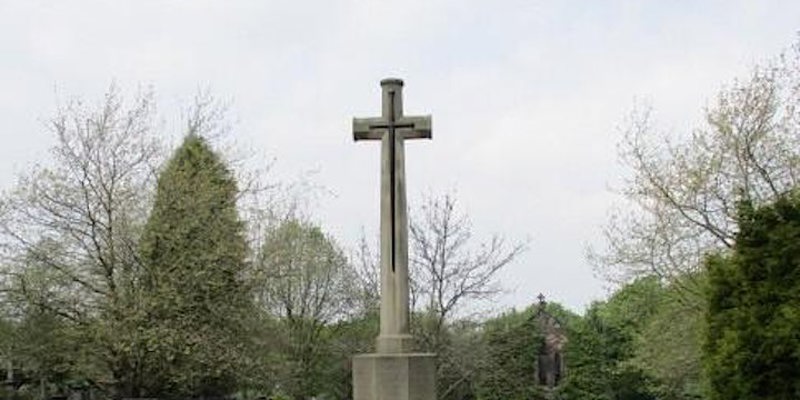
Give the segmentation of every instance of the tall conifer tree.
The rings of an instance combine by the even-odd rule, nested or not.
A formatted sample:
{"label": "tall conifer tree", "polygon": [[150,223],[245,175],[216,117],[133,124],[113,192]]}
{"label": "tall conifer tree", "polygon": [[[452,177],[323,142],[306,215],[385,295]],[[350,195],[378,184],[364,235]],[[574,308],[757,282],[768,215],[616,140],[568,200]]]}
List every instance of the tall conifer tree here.
{"label": "tall conifer tree", "polygon": [[711,387],[711,399],[740,399],[779,400],[800,398],[800,289],[800,199],[797,194],[779,198],[774,204],[758,207],[745,203],[739,208],[739,231],[733,253],[730,257],[714,257],[709,260],[709,287],[705,352],[706,365]]}
{"label": "tall conifer tree", "polygon": [[146,298],[148,320],[146,324],[152,340],[146,343],[154,357],[147,365],[148,376],[155,377],[144,395],[162,397],[217,396],[227,394],[235,389],[237,372],[241,373],[244,344],[244,321],[251,303],[251,297],[243,279],[246,251],[244,228],[236,210],[237,186],[230,170],[204,139],[190,134],[176,151],[159,177],[155,202],[142,239],[142,257],[147,269],[142,287]]}

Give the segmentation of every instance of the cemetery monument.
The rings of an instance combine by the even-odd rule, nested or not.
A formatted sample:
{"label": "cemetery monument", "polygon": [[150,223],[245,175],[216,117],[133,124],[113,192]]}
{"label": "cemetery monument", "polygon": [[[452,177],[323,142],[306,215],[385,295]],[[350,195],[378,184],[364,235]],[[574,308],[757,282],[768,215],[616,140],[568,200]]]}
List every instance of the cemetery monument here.
{"label": "cemetery monument", "polygon": [[435,378],[435,354],[414,352],[414,343],[409,328],[408,228],[404,158],[404,143],[406,139],[431,139],[431,116],[404,116],[403,111],[402,93],[403,81],[399,79],[385,79],[381,81],[382,93],[382,112],[380,117],[353,119],[353,140],[379,140],[381,144],[380,265],[380,332],[376,340],[376,353],[359,355],[353,358],[353,400],[436,400]]}

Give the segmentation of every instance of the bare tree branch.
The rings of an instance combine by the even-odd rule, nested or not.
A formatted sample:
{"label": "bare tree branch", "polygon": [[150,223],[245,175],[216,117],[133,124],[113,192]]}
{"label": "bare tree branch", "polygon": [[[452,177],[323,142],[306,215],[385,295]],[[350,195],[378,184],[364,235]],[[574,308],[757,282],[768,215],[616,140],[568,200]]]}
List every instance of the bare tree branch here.
{"label": "bare tree branch", "polygon": [[792,50],[764,68],[757,68],[747,80],[735,82],[721,92],[713,105],[706,112],[706,123],[682,140],[673,141],[669,134],[654,129],[651,110],[647,107],[634,112],[624,132],[624,138],[620,146],[620,159],[631,173],[620,193],[626,201],[612,212],[604,230],[606,248],[602,250],[589,249],[589,257],[601,274],[613,281],[623,282],[641,275],[653,274],[682,286],[690,297],[699,292],[695,274],[707,254],[732,247],[737,228],[736,205],[739,200],[748,200],[756,204],[767,202],[798,186],[800,173],[800,86],[800,42]]}
{"label": "bare tree branch", "polygon": [[411,287],[414,297],[423,300],[416,306],[431,318],[432,330],[423,334],[423,339],[428,341],[432,351],[436,351],[441,346],[446,325],[456,316],[461,307],[468,302],[488,299],[502,291],[496,280],[496,274],[526,249],[526,243],[520,242],[508,244],[504,238],[494,235],[488,242],[473,244],[472,228],[467,216],[458,212],[455,198],[447,194],[438,198],[427,198],[411,219],[410,228],[412,279]]}

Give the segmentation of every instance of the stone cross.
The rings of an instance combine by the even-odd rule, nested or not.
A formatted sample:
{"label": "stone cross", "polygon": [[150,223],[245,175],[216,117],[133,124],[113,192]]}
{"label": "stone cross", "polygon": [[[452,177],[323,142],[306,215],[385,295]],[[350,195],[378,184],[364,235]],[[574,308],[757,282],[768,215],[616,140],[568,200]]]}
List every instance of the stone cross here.
{"label": "stone cross", "polygon": [[431,138],[431,128],[432,122],[430,116],[405,116],[403,112],[402,95],[403,81],[399,79],[385,79],[381,81],[382,93],[382,114],[378,118],[353,118],[353,132],[354,140],[380,140],[382,144],[381,173],[380,251],[381,271],[380,333],[377,339],[377,353],[403,353],[411,351],[412,341],[409,329],[408,231],[408,224],[404,162],[404,140],[409,139]]}

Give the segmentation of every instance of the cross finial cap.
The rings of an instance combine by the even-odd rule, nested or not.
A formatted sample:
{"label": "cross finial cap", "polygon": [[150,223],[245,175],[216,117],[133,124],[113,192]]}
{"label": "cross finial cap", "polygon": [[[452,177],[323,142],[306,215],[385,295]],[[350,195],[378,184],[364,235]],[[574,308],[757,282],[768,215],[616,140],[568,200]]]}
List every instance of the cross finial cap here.
{"label": "cross finial cap", "polygon": [[402,118],[403,114],[402,93],[403,81],[397,78],[387,78],[380,81],[382,89],[382,117],[390,119]]}
{"label": "cross finial cap", "polygon": [[380,81],[381,86],[403,86],[403,80],[398,78],[386,78]]}

